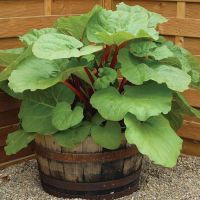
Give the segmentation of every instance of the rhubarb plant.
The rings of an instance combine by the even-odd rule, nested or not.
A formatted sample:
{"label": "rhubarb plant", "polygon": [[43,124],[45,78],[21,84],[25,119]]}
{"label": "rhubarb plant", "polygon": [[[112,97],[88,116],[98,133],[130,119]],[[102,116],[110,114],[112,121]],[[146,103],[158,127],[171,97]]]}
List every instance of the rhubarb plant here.
{"label": "rhubarb plant", "polygon": [[192,115],[200,117],[200,113],[189,105],[181,93],[191,87],[200,89],[200,65],[192,54],[162,37],[157,30],[158,25],[167,21],[164,17],[156,13],[151,12],[140,6],[129,6],[121,2],[114,11],[104,9],[99,6],[94,7],[90,12],[79,16],[63,17],[57,20],[53,27],[39,30],[32,30],[19,38],[23,45],[23,48],[0,50],[0,88],[12,96],[22,100],[19,116],[20,121],[19,130],[9,134],[5,150],[8,155],[14,154],[29,144],[38,135],[52,135],[59,145],[68,148],[72,148],[81,143],[90,135],[97,144],[107,149],[114,150],[119,148],[124,134],[128,143],[135,145],[142,154],[146,155],[156,164],[166,167],[174,167],[182,146],[182,140],[177,136],[176,131],[181,126],[184,115]]}

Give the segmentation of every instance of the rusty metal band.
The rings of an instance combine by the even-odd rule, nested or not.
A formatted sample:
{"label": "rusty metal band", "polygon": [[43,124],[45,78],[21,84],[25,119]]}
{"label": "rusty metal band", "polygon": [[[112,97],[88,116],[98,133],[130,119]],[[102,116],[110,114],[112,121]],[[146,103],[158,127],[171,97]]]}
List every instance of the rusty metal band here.
{"label": "rusty metal band", "polygon": [[138,190],[138,181],[137,183],[133,183],[126,187],[118,191],[113,192],[105,194],[96,194],[92,195],[86,194],[71,194],[61,191],[57,190],[54,188],[50,187],[47,185],[43,183],[42,184],[44,191],[45,191],[51,195],[58,196],[56,197],[69,198],[81,198],[89,200],[111,200],[116,199],[130,195],[134,192]]}
{"label": "rusty metal band", "polygon": [[46,175],[41,172],[40,171],[40,176],[43,183],[45,183],[45,184],[62,190],[74,192],[86,192],[91,191],[89,192],[112,190],[123,187],[132,183],[138,180],[140,180],[139,179],[141,168],[140,168],[131,175],[118,179],[113,180],[104,182],[88,183],[81,183],[69,182],[62,180],[57,179],[53,177],[49,176]]}
{"label": "rusty metal band", "polygon": [[105,152],[93,153],[65,153],[52,151],[40,145],[36,144],[36,148],[35,149],[37,154],[41,156],[52,160],[69,163],[84,163],[91,162],[114,161],[131,157],[136,155],[139,153],[136,147],[129,147],[127,148],[114,151]]}

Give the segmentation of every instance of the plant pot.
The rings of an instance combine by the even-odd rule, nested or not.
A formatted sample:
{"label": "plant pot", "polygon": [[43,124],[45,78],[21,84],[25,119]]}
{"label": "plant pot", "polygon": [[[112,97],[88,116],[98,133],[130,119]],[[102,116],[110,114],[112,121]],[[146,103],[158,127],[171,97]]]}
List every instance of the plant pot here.
{"label": "plant pot", "polygon": [[142,161],[142,156],[138,151],[136,147],[124,145],[119,149],[114,151],[110,151],[103,149],[98,145],[94,143],[91,137],[88,137],[84,142],[73,149],[69,149],[63,148],[56,143],[52,136],[38,136],[36,139],[36,151],[42,185],[45,191],[50,194],[59,197],[93,199],[113,199],[122,197],[130,194],[137,190],[138,188],[139,179]]}

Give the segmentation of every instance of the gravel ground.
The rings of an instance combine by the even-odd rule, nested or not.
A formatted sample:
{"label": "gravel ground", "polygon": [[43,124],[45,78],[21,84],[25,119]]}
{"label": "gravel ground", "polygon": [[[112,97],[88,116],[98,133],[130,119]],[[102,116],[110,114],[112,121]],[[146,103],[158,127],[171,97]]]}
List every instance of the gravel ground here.
{"label": "gravel ground", "polygon": [[[172,169],[167,169],[157,166],[153,165],[148,159],[144,158],[143,168],[141,176],[141,188],[139,191],[128,197],[123,198],[120,200],[200,200],[200,157],[182,157],[180,158],[176,167]],[[0,200],[62,200],[62,198],[56,198],[49,195],[42,191],[42,189],[39,180],[37,168],[37,164],[35,160],[31,160],[0,171]]]}

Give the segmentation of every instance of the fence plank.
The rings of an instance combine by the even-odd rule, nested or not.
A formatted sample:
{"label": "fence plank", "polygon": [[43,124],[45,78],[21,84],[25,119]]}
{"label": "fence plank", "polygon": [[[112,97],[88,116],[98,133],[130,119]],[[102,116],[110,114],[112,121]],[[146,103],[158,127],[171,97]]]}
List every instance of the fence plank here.
{"label": "fence plank", "polygon": [[0,18],[11,17],[29,16],[34,16],[43,15],[44,13],[43,7],[44,5],[44,1],[42,0],[5,0],[0,0]]}
{"label": "fence plank", "polygon": [[165,23],[160,25],[159,28],[160,33],[166,35],[173,35],[180,36],[195,37],[200,38],[200,19],[184,19],[170,18],[168,22]]}

